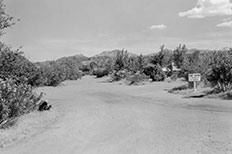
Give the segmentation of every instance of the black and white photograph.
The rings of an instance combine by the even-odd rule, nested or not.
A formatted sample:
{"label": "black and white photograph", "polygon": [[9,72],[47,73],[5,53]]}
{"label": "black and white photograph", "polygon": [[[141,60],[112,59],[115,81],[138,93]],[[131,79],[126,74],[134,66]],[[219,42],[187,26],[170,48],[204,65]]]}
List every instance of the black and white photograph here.
{"label": "black and white photograph", "polygon": [[0,154],[232,154],[232,0],[0,0]]}

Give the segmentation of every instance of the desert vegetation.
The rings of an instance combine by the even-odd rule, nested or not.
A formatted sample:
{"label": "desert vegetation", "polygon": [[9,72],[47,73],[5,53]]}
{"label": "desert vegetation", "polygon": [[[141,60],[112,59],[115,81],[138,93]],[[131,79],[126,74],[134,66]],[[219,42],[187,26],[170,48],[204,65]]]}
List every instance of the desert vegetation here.
{"label": "desert vegetation", "polygon": [[[96,67],[93,75],[96,75],[97,77],[101,77],[109,75],[111,76],[111,81],[118,81],[122,79],[131,80],[131,83],[138,83],[140,80],[143,81],[148,78],[152,81],[164,81],[166,77],[174,81],[178,78],[182,78],[188,82],[188,74],[195,73],[201,73],[201,83],[206,86],[211,86],[215,92],[219,93],[229,91],[232,89],[231,83],[232,83],[231,79],[232,49],[230,48],[216,51],[204,50],[191,49],[187,49],[186,45],[179,45],[176,49],[172,50],[165,49],[163,44],[160,49],[160,51],[154,54],[145,56],[141,55],[138,56],[136,55],[131,56],[126,50],[118,50],[113,58],[112,57],[106,61],[106,56],[100,65],[96,62]],[[193,86],[192,83],[188,83],[187,87],[191,88]],[[97,57],[100,59],[102,57]]]}
{"label": "desert vegetation", "polygon": [[[164,45],[161,46],[159,51],[149,55],[137,55],[129,53],[127,50],[115,50],[111,52],[103,52],[102,54],[91,57],[86,57],[82,55],[78,55],[69,57],[64,57],[54,61],[36,62],[37,63],[32,62],[26,58],[20,48],[16,50],[14,50],[3,42],[0,42],[0,94],[1,98],[0,103],[0,124],[9,119],[14,118],[34,110],[36,109],[43,94],[37,94],[33,92],[33,88],[41,86],[57,86],[62,82],[66,80],[75,80],[79,79],[84,75],[93,75],[99,78],[106,76],[109,76],[111,82],[118,81],[125,79],[131,85],[150,80],[151,82],[164,81],[166,77],[174,81],[178,78],[183,78],[188,82],[188,74],[193,73],[200,73],[202,77],[202,83],[206,85],[210,85],[216,93],[232,91],[232,48],[218,51],[212,51],[192,49],[191,50],[187,49],[186,45],[180,45],[174,50],[165,49]],[[1,0],[0,3],[0,36],[4,35],[4,30],[14,25],[15,19],[5,12],[5,6]],[[190,82],[189,85],[183,87],[191,87]]]}
{"label": "desert vegetation", "polygon": [[[0,128],[3,128],[13,121],[18,117],[22,115],[38,109],[40,102],[42,98],[42,93],[38,94],[34,92],[34,89],[39,86],[55,86],[59,85],[62,81],[67,80],[75,80],[82,77],[82,75],[77,66],[81,63],[74,58],[66,58],[60,59],[54,62],[34,63],[28,60],[23,54],[20,48],[16,50],[14,50],[8,45],[0,41]],[[3,1],[0,1],[0,36],[4,35],[4,30],[14,25],[16,20],[12,17],[6,13],[5,8]]]}
{"label": "desert vegetation", "polygon": [[[36,73],[36,67],[24,57],[23,57],[21,52],[17,50],[18,51],[12,51],[10,47],[1,42],[0,45],[0,76],[1,80],[0,85],[0,125],[7,123],[11,119],[34,110],[36,106],[36,103],[41,99],[41,95],[38,96],[34,94],[32,89],[33,81],[37,77],[35,71]],[[5,12],[5,6],[1,0],[0,2],[0,35],[3,35],[5,29],[14,25],[14,18],[9,15]]]}

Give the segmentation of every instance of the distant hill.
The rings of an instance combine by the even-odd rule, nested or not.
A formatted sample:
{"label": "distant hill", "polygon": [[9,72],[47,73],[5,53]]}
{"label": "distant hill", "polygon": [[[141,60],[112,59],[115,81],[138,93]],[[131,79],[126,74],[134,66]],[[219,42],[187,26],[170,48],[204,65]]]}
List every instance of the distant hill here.
{"label": "distant hill", "polygon": [[[154,56],[159,52],[155,52],[153,53],[152,53],[144,55],[144,57],[150,57]],[[173,52],[173,50],[169,49],[164,49],[164,52]]]}
{"label": "distant hill", "polygon": [[[120,50],[119,50],[115,49],[117,50],[108,51],[104,51],[99,54],[96,55],[90,58],[95,58],[93,59],[97,58],[102,57],[107,57],[111,58],[116,57],[118,51],[122,51]],[[138,56],[136,54],[128,52],[128,55],[131,57],[133,57]]]}
{"label": "distant hill", "polygon": [[[108,62],[106,61],[114,59],[117,55],[117,52],[122,50],[119,50],[115,49],[117,50],[108,51],[104,51],[96,55],[91,57],[87,57],[82,54],[78,54],[73,56],[65,57],[60,58],[54,61],[36,62],[37,66],[47,66],[53,63],[62,64],[66,63],[70,63],[79,68],[83,65],[88,64],[92,62],[95,62],[96,64]],[[210,51],[210,50],[192,49],[188,49],[187,54],[191,54],[195,52],[195,51],[199,51],[200,53],[204,53]],[[151,58],[156,54],[159,52],[155,52],[150,54],[144,55],[143,55],[145,59],[146,62],[148,62],[150,58]],[[128,52],[128,55],[131,57],[139,56],[133,53]],[[174,51],[169,49],[165,49],[163,50],[167,53],[171,53]]]}
{"label": "distant hill", "polygon": [[67,57],[63,57],[56,60],[57,61],[69,60],[80,61],[80,62],[85,61],[90,59],[82,54],[78,54],[76,55]]}
{"label": "distant hill", "polygon": [[37,66],[41,67],[42,66],[48,66],[52,64],[53,63],[60,64],[64,63],[62,64],[68,63],[72,64],[76,67],[80,67],[81,66],[83,61],[85,61],[89,60],[89,58],[81,54],[79,54],[74,56],[64,57],[60,58],[54,61],[36,62]]}

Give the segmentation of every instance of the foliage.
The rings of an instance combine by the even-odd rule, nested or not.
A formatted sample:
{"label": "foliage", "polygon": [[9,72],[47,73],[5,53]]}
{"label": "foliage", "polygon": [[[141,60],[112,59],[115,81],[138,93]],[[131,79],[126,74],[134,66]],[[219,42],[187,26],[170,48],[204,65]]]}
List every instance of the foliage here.
{"label": "foliage", "polygon": [[127,51],[125,50],[120,50],[122,51],[118,51],[117,54],[115,61],[113,67],[114,65],[114,70],[117,71],[125,69],[128,69],[128,61],[129,57]]}
{"label": "foliage", "polygon": [[34,93],[32,87],[29,85],[22,83],[17,84],[17,82],[11,79],[6,79],[5,81],[3,80],[0,81],[0,124],[4,121],[10,119],[10,118],[14,118],[19,116],[30,112],[31,111],[35,110],[37,106],[37,102],[41,99],[42,95],[41,93],[39,96]]}
{"label": "foliage", "polygon": [[153,80],[151,81],[164,81],[165,77],[165,73],[163,72],[161,67],[160,65],[148,64],[149,65],[145,66],[144,70],[144,74],[148,76]]}
{"label": "foliage", "polygon": [[127,71],[133,73],[133,74],[139,71],[139,72],[143,72],[144,62],[143,56],[141,54],[140,56],[134,57],[129,57],[128,60],[128,64]]}
{"label": "foliage", "polygon": [[109,70],[102,68],[98,68],[93,71],[93,75],[96,75],[97,78],[100,78],[108,75],[109,74]]}
{"label": "foliage", "polygon": [[41,86],[56,86],[58,85],[65,80],[65,71],[54,62],[50,62],[43,66],[40,66],[41,74],[41,75],[43,79],[42,84],[41,82]]}
{"label": "foliage", "polygon": [[140,73],[143,72],[144,66],[145,66],[145,62],[144,58],[142,54],[140,54],[137,58],[137,66],[138,64],[137,69]]}
{"label": "foliage", "polygon": [[142,54],[136,57],[136,56],[129,56],[127,52],[128,51],[120,50],[122,51],[118,51],[112,68],[114,69],[114,71],[112,75],[112,81],[118,81],[122,79],[127,77],[128,74],[135,74],[137,72],[143,73],[143,68],[145,64],[143,55]]}
{"label": "foliage", "polygon": [[173,58],[174,62],[178,68],[182,68],[181,67],[183,64],[185,55],[187,51],[187,49],[185,45],[181,46],[183,45],[179,45],[174,51],[173,54]]}
{"label": "foliage", "polygon": [[228,91],[232,89],[232,49],[224,51],[218,51],[213,53],[213,57],[211,60],[211,65],[210,69],[207,73],[207,77],[208,81],[212,84],[212,86],[220,92],[223,91],[223,92]]}
{"label": "foliage", "polygon": [[[160,51],[153,56],[152,57],[149,62],[152,64],[160,66],[162,68],[166,68],[167,70],[171,70],[172,68],[173,56],[173,52],[171,50],[165,49],[164,50],[164,46],[163,44],[160,48]],[[168,72],[167,71],[167,75],[171,76],[172,75],[172,71]]]}
{"label": "foliage", "polygon": [[97,75],[95,74],[94,74],[99,68],[104,70],[108,72],[108,73],[107,75],[113,71],[113,58],[105,56],[101,57],[98,57],[90,60],[94,61],[90,63],[90,67],[92,63],[96,64],[92,67],[91,68],[90,70],[93,70],[93,75]]}
{"label": "foliage", "polygon": [[38,69],[33,63],[28,60],[22,55],[24,53],[17,51],[12,51],[9,47],[2,43],[0,43],[0,78],[4,79],[8,78],[12,78],[16,80],[17,82],[21,82],[35,86],[38,84],[37,82],[39,79]]}
{"label": "foliage", "polygon": [[186,54],[184,58],[184,60],[181,67],[182,76],[187,80],[188,80],[188,74],[193,73],[200,73],[202,78],[202,81],[206,82],[206,73],[210,66],[210,63],[212,55],[211,53],[199,53],[201,52],[197,50],[190,54]]}
{"label": "foliage", "polygon": [[63,71],[64,76],[63,79],[66,80],[76,80],[80,78],[81,76],[79,69],[79,65],[80,65],[75,59],[71,59],[72,58],[68,59],[61,59],[55,62],[57,63],[55,64],[57,69],[61,71]]}
{"label": "foliage", "polygon": [[66,80],[76,80],[81,78],[82,77],[82,73],[80,69],[79,69],[81,66],[81,59],[76,56],[72,57],[66,57],[59,59],[55,61],[49,61],[36,63],[36,64],[39,69],[39,73],[42,80],[40,80],[40,86],[56,86],[60,84],[62,82]]}
{"label": "foliage", "polygon": [[128,76],[128,72],[125,70],[120,70],[118,71],[114,71],[112,74],[111,78],[111,82],[117,81],[121,81],[119,80],[126,78]]}
{"label": "foliage", "polygon": [[0,0],[0,37],[3,33],[3,30],[9,27],[10,27],[15,24],[14,22],[14,18],[8,14],[6,13],[5,9],[6,7],[4,3],[3,4],[3,0]]}
{"label": "foliage", "polygon": [[162,64],[164,57],[165,53],[164,52],[164,45],[162,45],[160,49],[161,49],[161,51],[154,55],[152,58],[150,63],[155,64],[153,65],[158,65],[162,66]]}

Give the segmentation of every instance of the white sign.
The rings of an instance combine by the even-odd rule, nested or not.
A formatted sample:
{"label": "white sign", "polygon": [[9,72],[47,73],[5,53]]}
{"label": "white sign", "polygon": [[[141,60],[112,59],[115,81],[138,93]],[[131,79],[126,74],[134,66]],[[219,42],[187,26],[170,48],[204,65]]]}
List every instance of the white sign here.
{"label": "white sign", "polygon": [[189,74],[188,76],[189,82],[197,82],[201,81],[201,74],[199,73],[195,73],[193,74]]}

